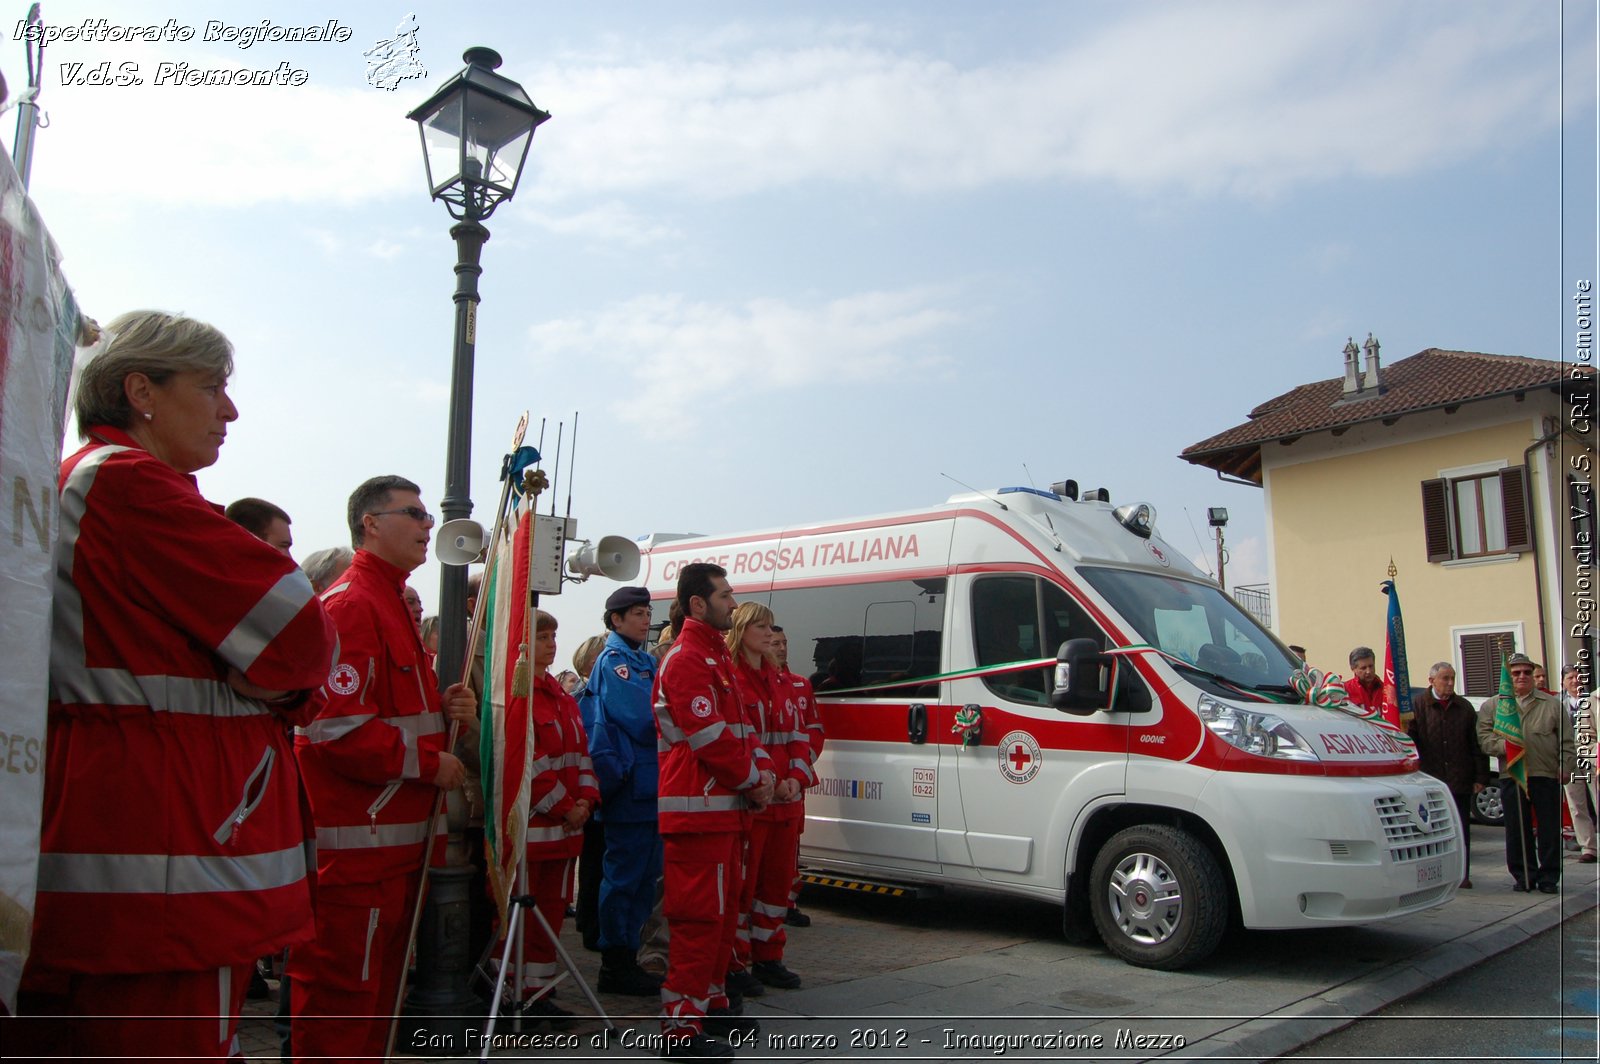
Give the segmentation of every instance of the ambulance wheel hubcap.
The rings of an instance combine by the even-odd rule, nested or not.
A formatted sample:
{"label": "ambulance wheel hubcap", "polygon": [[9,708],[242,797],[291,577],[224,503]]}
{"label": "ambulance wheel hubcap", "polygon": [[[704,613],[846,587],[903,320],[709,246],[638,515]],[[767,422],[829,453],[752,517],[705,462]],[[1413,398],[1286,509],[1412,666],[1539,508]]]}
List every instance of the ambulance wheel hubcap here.
{"label": "ambulance wheel hubcap", "polygon": [[1108,886],[1110,913],[1116,924],[1126,936],[1142,944],[1157,945],[1167,941],[1176,931],[1181,921],[1183,902],[1180,882],[1170,866],[1150,853],[1133,853],[1123,858],[1112,872]]}

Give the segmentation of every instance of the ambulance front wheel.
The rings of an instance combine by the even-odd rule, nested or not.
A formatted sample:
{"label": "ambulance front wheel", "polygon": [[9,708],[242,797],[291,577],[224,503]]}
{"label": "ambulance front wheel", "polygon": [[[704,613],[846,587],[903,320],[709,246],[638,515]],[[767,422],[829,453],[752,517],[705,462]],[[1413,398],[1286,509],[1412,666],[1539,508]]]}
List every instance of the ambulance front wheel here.
{"label": "ambulance front wheel", "polygon": [[1095,927],[1108,948],[1132,965],[1174,971],[1200,961],[1215,949],[1227,927],[1229,910],[1226,880],[1212,852],[1196,838],[1176,827],[1149,824],[1130,827],[1114,835],[1097,854],[1090,873],[1090,900]]}

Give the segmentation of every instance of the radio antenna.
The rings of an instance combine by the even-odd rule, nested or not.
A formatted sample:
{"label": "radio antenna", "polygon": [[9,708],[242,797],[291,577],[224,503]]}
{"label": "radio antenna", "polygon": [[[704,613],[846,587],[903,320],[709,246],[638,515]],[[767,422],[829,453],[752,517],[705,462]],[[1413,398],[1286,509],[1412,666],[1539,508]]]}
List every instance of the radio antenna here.
{"label": "radio antenna", "polygon": [[1207,573],[1208,577],[1215,578],[1215,573],[1209,563],[1209,551],[1202,541],[1187,507],[1184,507],[1184,511],[1197,542],[1197,546],[1200,547],[1202,558],[1207,558]]}
{"label": "radio antenna", "polygon": [[561,448],[564,423],[558,422],[558,431],[555,456],[553,468],[554,478],[551,488],[551,508],[550,515],[554,516],[556,512],[556,496],[559,486]]}
{"label": "radio antenna", "polygon": [[1022,464],[1026,476],[1031,487],[1037,489],[1037,485],[1033,480],[1027,465],[1025,461]]}
{"label": "radio antenna", "polygon": [[1009,511],[1009,507],[996,497],[973,487],[946,473],[941,473],[940,475],[965,488],[993,502],[1003,511]]}
{"label": "radio antenna", "polygon": [[574,411],[574,428],[573,441],[568,466],[568,492],[566,506],[566,516],[570,521],[572,501],[572,491],[573,487],[578,426],[578,411]]}

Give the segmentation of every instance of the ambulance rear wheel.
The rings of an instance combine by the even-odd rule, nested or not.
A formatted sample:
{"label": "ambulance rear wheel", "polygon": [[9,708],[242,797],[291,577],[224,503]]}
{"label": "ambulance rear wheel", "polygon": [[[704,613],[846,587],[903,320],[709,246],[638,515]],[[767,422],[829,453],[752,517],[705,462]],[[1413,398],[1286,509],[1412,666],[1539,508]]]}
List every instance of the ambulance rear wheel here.
{"label": "ambulance rear wheel", "polygon": [[1178,970],[1201,960],[1215,949],[1227,927],[1229,909],[1225,877],[1210,850],[1192,835],[1172,826],[1149,824],[1127,828],[1113,836],[1097,854],[1090,873],[1090,902],[1096,930],[1109,949],[1132,965],[1164,970]]}

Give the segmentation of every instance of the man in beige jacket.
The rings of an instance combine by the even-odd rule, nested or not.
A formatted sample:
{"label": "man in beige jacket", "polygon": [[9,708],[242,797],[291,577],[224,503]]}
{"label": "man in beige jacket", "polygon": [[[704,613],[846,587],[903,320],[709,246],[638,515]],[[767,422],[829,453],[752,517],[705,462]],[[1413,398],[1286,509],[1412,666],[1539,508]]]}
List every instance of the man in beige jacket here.
{"label": "man in beige jacket", "polygon": [[[1503,774],[1500,784],[1506,816],[1505,829],[1507,864],[1514,881],[1512,890],[1524,892],[1533,887],[1546,894],[1557,894],[1562,862],[1562,789],[1570,780],[1577,764],[1571,718],[1558,699],[1535,688],[1533,663],[1525,654],[1513,653],[1506,661],[1520,723],[1528,790],[1524,794],[1515,780]],[[1501,760],[1501,772],[1505,772],[1505,740],[1493,730],[1499,697],[1489,697],[1479,707],[1477,727],[1480,749]]]}

